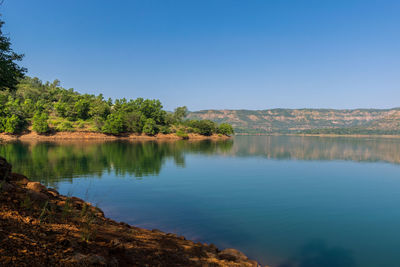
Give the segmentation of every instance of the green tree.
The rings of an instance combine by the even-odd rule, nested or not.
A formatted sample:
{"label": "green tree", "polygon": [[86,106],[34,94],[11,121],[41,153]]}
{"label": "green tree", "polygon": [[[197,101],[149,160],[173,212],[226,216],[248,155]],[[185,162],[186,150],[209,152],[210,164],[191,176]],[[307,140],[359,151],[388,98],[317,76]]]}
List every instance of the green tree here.
{"label": "green tree", "polygon": [[58,102],[54,104],[54,107],[57,113],[57,115],[64,118],[67,117],[67,113],[66,109],[67,109],[66,103],[62,102]]}
{"label": "green tree", "polygon": [[154,135],[156,132],[156,123],[154,119],[150,118],[148,118],[145,123],[143,127],[143,132],[148,135]]}
{"label": "green tree", "polygon": [[15,90],[19,79],[23,77],[26,71],[26,69],[22,67],[18,66],[17,61],[21,61],[23,57],[23,54],[18,54],[14,52],[11,46],[10,38],[4,35],[2,31],[2,27],[5,22],[0,20],[0,90],[4,90],[8,89],[11,90]]}
{"label": "green tree", "polygon": [[102,128],[102,132],[105,133],[112,134],[116,134],[123,133],[125,130],[124,120],[120,114],[112,114],[108,115],[103,127]]}
{"label": "green tree", "polygon": [[40,134],[43,133],[47,133],[50,129],[48,123],[48,117],[47,113],[42,113],[36,112],[33,118],[33,124],[32,126],[33,130]]}
{"label": "green tree", "polygon": [[144,125],[146,122],[146,118],[141,112],[137,111],[135,111],[125,114],[124,119],[126,121],[127,131],[130,132],[137,133],[141,133],[143,130]]}
{"label": "green tree", "polygon": [[109,115],[111,111],[110,109],[110,105],[105,101],[104,100],[102,94],[101,94],[91,101],[90,105],[89,116],[94,117],[100,117],[105,119]]}
{"label": "green tree", "polygon": [[31,118],[34,114],[35,106],[32,100],[33,99],[25,99],[24,103],[22,104],[22,108],[24,115],[24,117]]}
{"label": "green tree", "polygon": [[234,131],[231,125],[226,123],[222,123],[218,126],[217,131],[220,134],[226,135],[230,135],[234,133]]}
{"label": "green tree", "polygon": [[182,122],[182,121],[188,114],[188,110],[186,106],[181,106],[183,107],[177,107],[174,111],[174,118],[176,122]]}
{"label": "green tree", "polygon": [[90,102],[86,99],[80,99],[75,103],[74,108],[75,112],[77,117],[84,120],[89,118]]}
{"label": "green tree", "polygon": [[191,120],[187,122],[187,124],[188,126],[194,129],[194,131],[202,135],[209,136],[213,134],[216,130],[216,125],[213,121],[207,120]]}
{"label": "green tree", "polygon": [[22,119],[16,115],[12,115],[11,117],[6,118],[4,128],[4,132],[13,134],[22,132],[25,123],[23,119]]}

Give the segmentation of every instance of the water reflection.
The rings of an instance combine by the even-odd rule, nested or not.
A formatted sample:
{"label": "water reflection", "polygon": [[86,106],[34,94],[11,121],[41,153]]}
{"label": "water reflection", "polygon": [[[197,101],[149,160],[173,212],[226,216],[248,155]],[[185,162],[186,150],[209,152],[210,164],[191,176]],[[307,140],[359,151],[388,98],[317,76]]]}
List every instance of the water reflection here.
{"label": "water reflection", "polygon": [[6,158],[13,164],[15,172],[20,172],[31,178],[49,185],[61,180],[71,179],[77,176],[89,176],[101,177],[103,173],[112,171],[119,176],[123,176],[127,174],[139,177],[159,174],[163,165],[167,159],[172,159],[177,166],[185,167],[185,155],[192,154],[237,156],[241,157],[258,156],[275,159],[326,160],[347,160],[365,162],[383,161],[396,164],[400,163],[400,139],[376,138],[332,138],[289,136],[236,136],[234,140],[218,141],[204,141],[190,142],[186,141],[168,142],[123,142],[119,141],[109,142],[60,142],[24,143],[20,142],[0,144],[0,155]]}
{"label": "water reflection", "polygon": [[185,154],[190,153],[210,154],[219,153],[224,153],[230,150],[233,144],[232,140],[214,142],[210,141],[192,142],[181,141],[175,142],[70,142],[56,143],[50,142],[28,143],[17,142],[0,145],[0,155],[6,158],[13,166],[13,171],[24,174],[32,179],[38,180],[47,185],[51,185],[62,180],[68,180],[78,176],[94,176],[101,177],[104,172],[113,172],[118,176],[132,175],[136,177],[141,177],[149,175],[158,175],[163,165],[167,159],[172,159],[177,166],[185,167]]}
{"label": "water reflection", "polygon": [[375,162],[379,161],[400,164],[400,139],[394,138],[366,138],[344,137],[325,137],[293,136],[239,136],[235,138],[235,144],[230,153],[239,156],[261,156],[274,159],[288,159],[311,160],[347,160],[363,162]]}

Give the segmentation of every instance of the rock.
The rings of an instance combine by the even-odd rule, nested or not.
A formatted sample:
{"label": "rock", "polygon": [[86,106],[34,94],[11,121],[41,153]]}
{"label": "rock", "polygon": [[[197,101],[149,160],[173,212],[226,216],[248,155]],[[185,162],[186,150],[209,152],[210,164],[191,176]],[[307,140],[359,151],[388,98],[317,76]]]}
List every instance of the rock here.
{"label": "rock", "polygon": [[160,234],[164,234],[164,233],[157,229],[152,229],[151,232]]}
{"label": "rock", "polygon": [[169,233],[166,234],[168,237],[177,238],[177,234],[171,233]]}
{"label": "rock", "polygon": [[111,239],[111,243],[110,241],[112,247],[121,247],[124,245],[120,242],[121,241],[117,239],[113,239],[112,241]]}
{"label": "rock", "polygon": [[0,182],[0,191],[3,192],[7,192],[13,190],[15,188],[12,184],[5,182]]}
{"label": "rock", "polygon": [[58,197],[59,195],[58,191],[52,188],[48,188],[47,190],[49,194],[53,196],[54,197]]}
{"label": "rock", "polygon": [[213,252],[217,253],[218,251],[218,249],[215,244],[210,244],[209,247]]}
{"label": "rock", "polygon": [[237,261],[235,262],[241,261],[245,261],[248,259],[246,255],[236,249],[228,248],[218,253],[218,257],[221,259],[231,261]]}
{"label": "rock", "polygon": [[8,163],[5,158],[1,157],[0,158],[0,180],[8,180],[9,176],[9,175],[11,172],[12,167],[11,164]]}
{"label": "rock", "polygon": [[124,226],[130,228],[130,225],[124,222],[122,222],[118,223],[122,226]]}
{"label": "rock", "polygon": [[46,192],[47,190],[47,188],[38,182],[28,182],[26,186],[27,189],[40,193],[41,192]]}
{"label": "rock", "polygon": [[48,200],[49,200],[49,198],[46,194],[39,192],[38,192],[31,190],[27,190],[27,194],[28,194],[31,200],[41,202]]}
{"label": "rock", "polygon": [[21,185],[25,185],[29,182],[31,181],[25,176],[21,174],[13,173],[10,174],[10,179],[11,181],[15,181],[15,183]]}

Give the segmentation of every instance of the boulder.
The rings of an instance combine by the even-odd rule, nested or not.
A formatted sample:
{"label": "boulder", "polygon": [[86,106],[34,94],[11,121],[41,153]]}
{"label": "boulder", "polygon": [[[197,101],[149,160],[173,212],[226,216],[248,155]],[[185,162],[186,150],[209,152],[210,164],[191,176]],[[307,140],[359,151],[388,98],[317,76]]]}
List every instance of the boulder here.
{"label": "boulder", "polygon": [[40,193],[41,192],[46,192],[47,190],[47,188],[38,182],[29,182],[26,184],[26,188],[33,191]]}
{"label": "boulder", "polygon": [[237,262],[241,261],[245,261],[248,259],[246,255],[243,253],[235,249],[230,248],[223,250],[217,254],[220,259],[231,261],[235,261]]}
{"label": "boulder", "polygon": [[48,193],[54,197],[58,197],[59,195],[58,191],[52,188],[48,188]]}
{"label": "boulder", "polygon": [[27,194],[28,194],[31,200],[39,202],[43,202],[49,200],[49,198],[46,194],[39,192],[31,190],[27,190]]}
{"label": "boulder", "polygon": [[29,182],[31,181],[25,176],[21,174],[15,173],[11,173],[9,176],[10,181],[13,181],[20,185],[25,185]]}
{"label": "boulder", "polygon": [[12,167],[11,164],[8,163],[5,158],[1,157],[0,158],[0,180],[8,180],[9,176],[9,175],[11,172]]}

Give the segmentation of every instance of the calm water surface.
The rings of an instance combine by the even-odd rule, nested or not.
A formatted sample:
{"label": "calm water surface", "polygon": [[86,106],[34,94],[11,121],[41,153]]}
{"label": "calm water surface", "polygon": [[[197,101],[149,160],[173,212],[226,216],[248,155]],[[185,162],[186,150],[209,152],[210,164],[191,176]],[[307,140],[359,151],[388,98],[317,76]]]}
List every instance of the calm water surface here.
{"label": "calm water surface", "polygon": [[230,141],[216,142],[206,142],[142,143],[118,142],[94,143],[16,143],[0,145],[0,155],[5,156],[14,166],[14,170],[57,189],[63,194],[75,195],[98,205],[111,218],[151,229],[155,228],[184,235],[193,240],[215,244],[220,247],[234,247],[263,263],[275,266],[400,266],[400,139],[368,138],[361,139],[282,136],[239,136]]}

